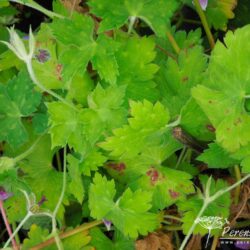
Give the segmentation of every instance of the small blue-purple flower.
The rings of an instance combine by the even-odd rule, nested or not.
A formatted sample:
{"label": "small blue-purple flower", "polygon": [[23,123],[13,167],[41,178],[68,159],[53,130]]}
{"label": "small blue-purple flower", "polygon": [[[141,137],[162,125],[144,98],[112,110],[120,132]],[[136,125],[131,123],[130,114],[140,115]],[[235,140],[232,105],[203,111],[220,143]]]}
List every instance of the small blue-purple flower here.
{"label": "small blue-purple flower", "polygon": [[[208,3],[208,0],[199,0],[200,5],[203,11],[205,11],[207,7]],[[194,4],[194,1],[191,2]]]}
{"label": "small blue-purple flower", "polygon": [[6,200],[14,194],[10,193],[9,193],[4,190],[5,189],[0,189],[0,200],[2,201]]}
{"label": "small blue-purple flower", "polygon": [[107,230],[110,231],[111,229],[112,222],[108,220],[104,219],[103,218],[103,222]]}
{"label": "small blue-purple flower", "polygon": [[208,4],[208,0],[199,0],[200,5],[203,11],[204,10],[205,11],[207,7]]}
{"label": "small blue-purple flower", "polygon": [[40,207],[43,203],[47,201],[47,199],[45,195],[43,195],[40,200],[41,201],[38,201],[37,205]]}
{"label": "small blue-purple flower", "polygon": [[48,50],[42,49],[38,49],[38,53],[35,54],[35,58],[41,63],[43,63],[47,62],[50,58],[50,54]]}

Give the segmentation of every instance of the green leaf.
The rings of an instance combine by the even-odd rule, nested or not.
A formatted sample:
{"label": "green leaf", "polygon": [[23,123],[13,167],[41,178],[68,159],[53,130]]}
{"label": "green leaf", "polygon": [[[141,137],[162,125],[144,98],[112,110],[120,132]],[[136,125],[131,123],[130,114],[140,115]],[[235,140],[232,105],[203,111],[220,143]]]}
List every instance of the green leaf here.
{"label": "green leaf", "polygon": [[[180,114],[181,110],[186,103],[190,98],[190,92],[191,88],[201,82],[204,77],[203,73],[207,67],[207,60],[203,52],[203,48],[200,46],[195,46],[191,48],[181,51],[178,56],[177,61],[169,57],[166,63],[164,60],[161,64],[161,67],[157,81],[160,89],[162,101],[169,109],[171,113],[171,116],[175,117]],[[199,64],[193,67],[198,60]]]}
{"label": "green leaf", "polygon": [[93,46],[93,39],[92,35],[94,27],[94,23],[92,19],[88,16],[86,15],[82,15],[78,13],[74,12],[74,13],[71,19],[66,18],[62,19],[56,19],[50,24],[53,34],[57,39],[59,41],[63,44],[66,45],[74,45],[77,47],[81,47],[87,49],[88,49]]}
{"label": "green leaf", "polygon": [[[85,15],[81,15],[77,13],[74,13],[71,19],[66,18],[62,19],[58,19],[54,20],[50,26],[54,35],[59,42],[60,42],[65,46],[60,55],[59,60],[62,65],[62,76],[65,81],[71,80],[74,75],[79,72],[84,72],[87,65],[92,56],[93,56],[96,44],[93,38],[93,34],[94,24],[93,20],[89,17]],[[74,60],[71,59],[74,58]]]}
{"label": "green leaf", "polygon": [[[220,0],[209,0],[208,3],[206,10],[204,11],[208,22],[209,26],[213,26],[216,29],[226,30],[227,28],[227,24],[229,19],[233,19],[235,15],[234,15],[233,11],[236,6],[238,1],[236,0],[226,0],[228,1]],[[182,0],[182,2],[186,3],[191,7],[195,8],[193,3],[192,0]]]}
{"label": "green leaf", "polygon": [[24,72],[20,72],[19,75],[10,80],[6,86],[1,84],[0,85],[0,128],[1,126],[0,135],[0,141],[5,140],[14,147],[18,147],[28,139],[28,135],[26,130],[22,122],[22,117],[27,117],[37,110],[36,109],[40,102],[41,98],[40,94],[34,91],[32,83],[28,75]]}
{"label": "green leaf", "polygon": [[95,149],[91,149],[93,150],[88,150],[88,152],[81,154],[81,157],[79,157],[71,155],[70,158],[70,164],[73,164],[79,168],[80,173],[81,173],[87,176],[91,176],[91,171],[95,171],[106,162],[107,158],[100,152]]}
{"label": "green leaf", "polygon": [[98,219],[102,219],[105,217],[115,204],[113,200],[115,196],[116,192],[114,180],[108,181],[106,177],[102,177],[100,174],[96,173],[94,178],[93,180],[94,184],[91,185],[89,191],[89,207],[91,211],[91,216]]}
{"label": "green leaf", "polygon": [[151,166],[142,176],[129,186],[133,189],[137,189],[141,188],[143,190],[149,191],[153,192],[152,203],[152,209],[155,211],[161,210],[175,203],[179,200],[183,200],[187,194],[192,193],[194,190],[192,182],[190,180],[192,176],[185,172],[180,171],[173,169],[165,167],[157,167]]}
{"label": "green leaf", "polygon": [[87,72],[83,73],[85,74],[80,73],[76,74],[72,79],[68,87],[68,89],[67,98],[76,102],[83,105],[84,107],[87,106],[87,98],[94,86],[94,83]]}
{"label": "green leaf", "polygon": [[137,100],[141,100],[146,99],[150,101],[156,101],[158,96],[158,90],[156,89],[156,85],[153,79],[155,74],[159,68],[153,61],[156,55],[155,48],[155,44],[153,39],[145,37],[141,38],[137,37],[131,37],[126,39],[119,37],[116,39],[122,43],[122,44],[116,54],[116,58],[119,70],[119,75],[117,81],[117,85],[123,85],[127,86],[126,95],[127,99]]}
{"label": "green leaf", "polygon": [[215,137],[215,130],[211,123],[201,108],[197,103],[194,98],[190,98],[184,106],[181,111],[181,119],[180,126],[189,134],[196,138],[200,141],[212,141]]}
{"label": "green leaf", "polygon": [[[187,200],[182,201],[177,204],[179,210],[183,213],[182,222],[183,222],[182,227],[184,234],[187,234],[190,228],[194,222],[198,214],[202,207],[203,203],[203,199],[199,195],[195,195]],[[218,216],[224,219],[226,219],[229,217],[230,211],[229,212],[231,202],[230,197],[230,192],[224,194],[214,201],[207,207],[202,216]],[[221,179],[217,180],[212,179],[210,191],[210,195],[214,194],[218,191],[228,186],[226,182]],[[204,235],[208,233],[208,230],[199,224],[197,224],[194,230],[194,234],[199,234]],[[211,235],[217,235],[217,236],[221,234],[221,229],[215,229],[211,231]],[[207,182],[208,178],[207,176],[200,176],[201,181],[204,187]]]}
{"label": "green leaf", "polygon": [[124,86],[111,86],[105,89],[104,89],[98,84],[94,90],[89,96],[88,98],[88,102],[89,108],[95,112],[98,116],[100,120],[104,123],[108,130],[112,130],[114,128],[118,127],[124,123],[125,121],[126,116],[127,112],[122,106],[124,102],[125,90]]}
{"label": "green leaf", "polygon": [[228,21],[228,19],[233,19],[235,15],[234,15],[233,11],[236,6],[238,1],[236,0],[230,0],[226,2],[225,2],[222,0],[209,0],[208,3],[207,9],[206,10],[206,14],[209,24],[215,28],[216,29],[226,30]]}
{"label": "green leaf", "polygon": [[209,149],[206,149],[197,159],[204,162],[208,164],[209,168],[228,168],[238,163],[239,162],[231,158],[228,152],[227,152],[217,144],[215,143],[210,143],[209,145]]}
{"label": "green leaf", "polygon": [[121,128],[115,129],[113,132],[114,136],[107,138],[106,142],[100,143],[100,146],[106,150],[111,151],[110,156],[124,156],[131,157],[135,156],[140,153],[143,149],[147,147],[150,142],[149,139],[160,130],[166,126],[169,120],[169,113],[162,104],[158,102],[154,105],[146,100],[143,102],[130,102],[131,114],[132,118],[128,118],[129,125],[125,125]]}
{"label": "green leaf", "polygon": [[[239,29],[233,34],[232,32],[228,32],[224,41],[226,46],[219,42],[218,41],[211,56],[211,60],[209,66],[206,79],[202,85],[199,85],[193,89],[192,94],[212,123],[216,130],[216,141],[225,149],[230,152],[234,152],[250,142],[250,135],[248,132],[248,128],[250,125],[250,116],[244,108],[244,97],[250,93],[250,79],[248,69],[250,52],[249,48],[244,46],[245,42],[250,38],[250,25],[243,28]],[[235,58],[237,58],[237,64],[235,64]]]}
{"label": "green leaf", "polygon": [[102,219],[104,218],[111,221],[117,229],[118,229],[125,235],[135,238],[138,236],[138,233],[145,235],[150,231],[152,231],[159,226],[159,215],[154,214],[147,211],[151,208],[151,204],[150,204],[152,197],[151,193],[145,191],[139,190],[133,192],[128,188],[116,202],[114,202],[114,198],[116,193],[114,181],[113,180],[109,181],[104,177],[97,173],[94,178],[94,183],[90,186],[89,193],[89,207],[91,211],[91,216],[97,219]]}
{"label": "green leaf", "polygon": [[76,149],[77,151],[81,151],[81,149],[84,145],[84,141],[83,120],[81,116],[83,112],[78,112],[72,108],[65,104],[61,102],[50,102],[52,103],[47,103],[49,118],[50,127],[49,132],[51,134],[52,144],[52,148],[59,146],[63,147],[68,143],[72,147]]}
{"label": "green leaf", "polygon": [[[62,80],[62,73],[61,75],[62,66],[58,60],[57,49],[57,45],[55,40],[52,34],[52,32],[48,25],[43,24],[36,37],[36,48],[34,56],[35,59],[32,61],[32,65],[35,72],[36,76],[40,83],[48,89],[59,89],[65,86]],[[42,56],[45,55],[47,56]]]}
{"label": "green leaf", "polygon": [[167,25],[169,22],[171,17],[176,9],[178,5],[177,1],[168,1],[168,2],[161,0],[138,0],[140,1],[128,0],[123,1],[121,0],[111,2],[107,0],[95,1],[92,0],[88,3],[91,8],[90,11],[97,16],[103,18],[99,30],[99,32],[110,30],[115,28],[119,28],[123,25],[129,21],[132,26],[135,18],[139,18],[148,24],[151,29],[155,31],[157,35],[161,36],[165,35]]}
{"label": "green leaf", "polygon": [[111,84],[115,84],[117,79],[117,77],[119,74],[117,62],[115,56],[115,52],[118,48],[118,43],[104,35],[99,35],[97,41],[97,43],[96,52],[91,61],[92,61],[93,67],[98,71],[100,78],[105,80]]}
{"label": "green leaf", "polygon": [[117,230],[115,230],[115,233],[113,239],[111,240],[98,228],[92,228],[90,232],[91,239],[91,243],[95,248],[97,250],[134,250],[135,248],[135,243],[127,237],[126,237]]}
{"label": "green leaf", "polygon": [[71,155],[68,155],[67,158],[68,164],[69,162],[68,169],[69,175],[71,179],[71,180],[68,187],[71,194],[73,194],[80,204],[81,204],[84,198],[84,193],[85,193],[82,179],[80,170],[78,165],[78,161]]}

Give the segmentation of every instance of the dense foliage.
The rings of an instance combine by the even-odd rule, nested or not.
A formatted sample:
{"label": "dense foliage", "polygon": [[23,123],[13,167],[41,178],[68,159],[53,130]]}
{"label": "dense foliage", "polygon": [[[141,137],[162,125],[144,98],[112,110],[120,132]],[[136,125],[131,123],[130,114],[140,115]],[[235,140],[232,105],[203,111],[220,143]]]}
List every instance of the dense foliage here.
{"label": "dense foliage", "polygon": [[[0,2],[0,61],[0,203],[2,216],[7,218],[4,226],[0,226],[1,246],[7,248],[10,243],[16,249],[53,249],[116,250],[149,249],[151,237],[158,237],[159,249],[183,249],[189,237],[193,234],[193,242],[188,243],[191,250],[201,245],[201,238],[195,238],[196,233],[205,236],[209,230],[196,221],[203,216],[224,218],[231,222],[232,227],[246,221],[243,213],[249,196],[245,195],[247,184],[239,185],[249,177],[250,169],[250,70],[250,26],[247,18],[249,7],[246,1],[231,0],[199,0],[124,0],[54,1],[51,11],[30,0]],[[38,10],[47,16],[39,26],[28,34],[13,28],[12,24],[20,22],[19,15],[24,11],[30,14],[32,9]],[[219,236],[222,230],[217,228],[208,233]],[[235,214],[240,207],[242,214]],[[235,190],[231,185],[236,181]]]}

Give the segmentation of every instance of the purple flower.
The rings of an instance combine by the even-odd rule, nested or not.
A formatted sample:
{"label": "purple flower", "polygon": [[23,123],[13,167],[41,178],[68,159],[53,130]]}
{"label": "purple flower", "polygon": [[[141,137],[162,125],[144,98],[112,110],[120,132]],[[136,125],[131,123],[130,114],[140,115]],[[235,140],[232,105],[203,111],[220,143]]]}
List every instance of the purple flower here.
{"label": "purple flower", "polygon": [[0,189],[0,200],[3,201],[7,199],[13,195],[12,193],[9,193],[4,190],[5,189]]}
{"label": "purple flower", "polygon": [[111,221],[104,219],[103,218],[103,222],[106,227],[107,230],[110,231],[112,223]]}
{"label": "purple flower", "polygon": [[47,196],[43,195],[40,200],[37,204],[39,207],[46,201],[47,201],[46,197]]}
{"label": "purple flower", "polygon": [[35,54],[35,58],[41,63],[43,63],[47,62],[50,58],[50,54],[48,50],[42,49],[38,49],[38,53]]}
{"label": "purple flower", "polygon": [[208,4],[208,0],[199,0],[200,5],[203,11],[204,10],[205,11],[207,7]]}
{"label": "purple flower", "polygon": [[[203,11],[205,11],[207,7],[208,3],[208,0],[199,0],[200,5]],[[194,0],[192,2],[194,6]]]}

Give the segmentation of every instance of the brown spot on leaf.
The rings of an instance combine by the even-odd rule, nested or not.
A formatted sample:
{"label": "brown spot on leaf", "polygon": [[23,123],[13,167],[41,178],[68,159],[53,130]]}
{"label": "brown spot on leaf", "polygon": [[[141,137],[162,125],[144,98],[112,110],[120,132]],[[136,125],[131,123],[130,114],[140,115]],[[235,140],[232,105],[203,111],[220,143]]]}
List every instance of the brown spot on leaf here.
{"label": "brown spot on leaf", "polygon": [[179,197],[180,193],[175,191],[171,189],[169,189],[169,193],[171,197],[171,198],[175,199]]}
{"label": "brown spot on leaf", "polygon": [[112,169],[118,172],[121,172],[125,170],[126,166],[124,163],[108,163],[107,166]]}
{"label": "brown spot on leaf", "polygon": [[145,175],[149,176],[151,184],[153,185],[157,184],[156,183],[159,179],[159,172],[153,167],[145,173],[147,174]]}
{"label": "brown spot on leaf", "polygon": [[61,64],[57,64],[56,67],[56,73],[57,79],[61,81],[62,79],[62,73],[63,65]]}
{"label": "brown spot on leaf", "polygon": [[206,127],[210,132],[214,133],[216,130],[211,124],[207,124]]}
{"label": "brown spot on leaf", "polygon": [[238,118],[234,123],[235,126],[239,125],[241,122],[242,124],[242,122],[241,118]]}
{"label": "brown spot on leaf", "polygon": [[209,100],[208,103],[211,104],[214,102],[211,100]]}
{"label": "brown spot on leaf", "polygon": [[182,81],[184,84],[187,80],[188,82],[189,77],[188,79],[188,76],[184,76],[182,79]]}

